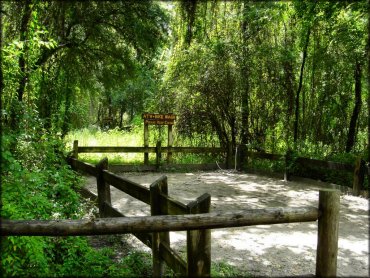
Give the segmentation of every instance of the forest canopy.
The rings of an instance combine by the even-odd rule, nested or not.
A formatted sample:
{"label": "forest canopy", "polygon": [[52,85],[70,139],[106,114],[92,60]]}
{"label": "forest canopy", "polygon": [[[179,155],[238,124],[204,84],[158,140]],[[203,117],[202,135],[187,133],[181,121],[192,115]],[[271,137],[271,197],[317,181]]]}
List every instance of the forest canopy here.
{"label": "forest canopy", "polygon": [[178,113],[177,133],[182,136],[202,138],[204,133],[215,136],[221,145],[247,145],[253,148],[283,152],[290,148],[316,153],[365,152],[367,145],[368,112],[365,105],[368,95],[368,1],[289,1],[285,2],[263,1],[190,1],[168,2],[146,1],[139,2],[111,1],[76,2],[27,0],[5,2],[2,6],[2,117],[4,128],[19,129],[27,113],[35,113],[45,129],[64,136],[69,130],[94,125],[111,128],[137,123],[143,111]]}
{"label": "forest canopy", "polygon": [[[176,143],[237,148],[241,145],[253,150],[307,157],[353,163],[358,156],[370,161],[370,1],[249,1],[245,0],[223,1],[214,0],[150,1],[60,1],[20,0],[0,2],[1,38],[1,65],[0,76],[1,98],[1,217],[5,219],[79,219],[86,215],[87,205],[78,192],[81,180],[65,161],[69,150],[65,140],[71,132],[88,129],[108,134],[111,130],[121,138],[125,134],[137,135],[134,142],[142,145],[137,131],[142,129],[142,113],[176,113],[174,129]],[[1,248],[1,273],[7,276],[68,276],[72,273],[77,276],[133,276],[127,266],[112,264],[110,252],[95,253],[83,238],[21,237],[3,237]]]}

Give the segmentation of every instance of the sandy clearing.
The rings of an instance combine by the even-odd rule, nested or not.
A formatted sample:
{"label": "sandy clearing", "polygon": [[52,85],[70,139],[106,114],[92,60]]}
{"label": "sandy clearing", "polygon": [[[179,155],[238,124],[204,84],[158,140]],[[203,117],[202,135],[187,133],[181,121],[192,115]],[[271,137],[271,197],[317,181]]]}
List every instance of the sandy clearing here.
{"label": "sandy clearing", "polygon": [[[210,193],[212,202],[212,210],[235,210],[251,208],[255,208],[318,205],[318,189],[331,186],[325,183],[296,178],[292,181],[286,182],[278,178],[253,174],[221,171],[212,172],[168,173],[121,173],[124,177],[148,187],[155,180],[164,175],[168,177],[169,195],[184,203],[188,203],[204,193]],[[234,265],[241,270],[256,276],[286,276],[314,274],[317,242],[317,222],[305,223],[266,225],[212,230],[212,261],[225,262]],[[339,232],[338,276],[347,277],[369,277],[369,203],[367,199],[341,194],[341,212]],[[113,206],[128,216],[138,216],[151,214],[149,206],[111,187],[112,199]],[[171,246],[181,253],[185,252],[185,232],[171,232]],[[85,186],[96,193],[96,181],[90,176]],[[139,243],[140,248],[146,248],[143,244]]]}

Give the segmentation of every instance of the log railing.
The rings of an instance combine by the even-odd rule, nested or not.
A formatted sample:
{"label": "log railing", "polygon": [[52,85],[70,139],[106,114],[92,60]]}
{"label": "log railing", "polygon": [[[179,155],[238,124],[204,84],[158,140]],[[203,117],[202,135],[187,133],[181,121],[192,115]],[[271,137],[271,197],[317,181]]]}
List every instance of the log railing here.
{"label": "log railing", "polygon": [[[119,171],[129,171],[133,169],[140,169],[145,171],[150,170],[158,170],[161,165],[162,167],[162,155],[163,153],[167,154],[167,164],[172,164],[172,156],[168,154],[179,153],[208,154],[225,154],[226,159],[225,163],[221,163],[222,167],[230,168],[232,161],[232,154],[228,153],[226,149],[219,147],[167,147],[161,146],[161,142],[159,140],[155,147],[120,146],[79,146],[78,140],[75,140],[73,144],[73,149],[72,153],[74,158],[78,159],[78,155],[81,153],[140,153],[147,154],[151,153],[156,154],[155,165],[149,165],[148,159],[144,159],[144,165],[110,165],[110,167]],[[196,169],[205,170],[217,167],[217,163],[213,164],[207,164],[185,165],[188,167],[190,166]],[[175,165],[171,165],[173,168]]]}
{"label": "log railing", "polygon": [[359,195],[364,186],[364,179],[365,175],[369,175],[370,169],[366,169],[365,161],[360,158],[361,157],[357,158],[354,164],[342,163],[330,161],[326,161],[314,159],[303,157],[294,157],[293,159],[291,152],[288,151],[285,155],[276,154],[272,154],[264,152],[257,152],[249,151],[242,147],[239,147],[239,155],[243,156],[238,159],[239,163],[238,168],[245,167],[245,162],[250,158],[266,159],[274,161],[284,160],[285,166],[285,180],[289,180],[294,171],[293,170],[297,165],[303,169],[308,169],[313,167],[318,168],[325,170],[336,170],[346,172],[353,173],[353,180],[352,187],[354,195]]}
{"label": "log railing", "polygon": [[[221,228],[286,223],[318,221],[318,234],[316,258],[316,277],[335,277],[337,268],[338,236],[340,195],[338,190],[320,190],[319,195],[319,207],[279,208],[253,209],[237,211],[198,213],[209,208],[209,196],[198,198],[197,202],[188,205],[188,209],[196,214],[168,215],[162,215],[157,207],[152,206],[155,215],[149,216],[88,219],[76,220],[2,220],[1,231],[1,236],[69,236],[132,233],[142,235],[151,235],[146,244],[152,248],[153,256],[153,276],[161,276],[163,272],[163,262],[165,261],[175,272],[187,277],[210,277],[210,229]],[[185,231],[189,234],[194,233],[191,241],[187,243],[188,257],[187,265],[170,247],[168,237],[168,231]],[[166,179],[162,178],[158,182],[151,185],[150,192],[156,192],[149,197],[154,203],[158,201],[158,195],[165,196],[166,190]],[[123,216],[106,202],[106,212],[114,216]],[[205,244],[206,248],[200,252],[200,250]],[[191,256],[188,252],[194,252]]]}
{"label": "log railing", "polygon": [[[313,167],[325,170],[335,170],[353,173],[352,191],[354,195],[359,195],[364,186],[364,181],[365,175],[369,175],[370,168],[365,165],[365,161],[360,158],[357,159],[354,164],[342,163],[330,161],[326,161],[302,157],[293,157],[289,151],[285,155],[279,154],[274,154],[247,150],[245,147],[241,146],[234,150],[231,148],[191,147],[164,147],[158,142],[156,147],[129,147],[89,146],[79,146],[76,139],[73,145],[73,156],[77,159],[79,153],[156,153],[156,165],[144,165],[143,170],[158,170],[161,164],[162,157],[162,153],[203,153],[226,154],[226,161],[222,166],[229,168],[234,167],[240,169],[246,166],[249,158],[256,159],[266,159],[274,161],[284,160],[285,166],[285,180],[289,180],[293,173],[292,169],[298,166],[304,169]],[[110,168],[116,168],[120,171],[139,169],[139,166],[130,166],[126,167],[122,165],[112,166],[111,164]],[[233,165],[234,159],[233,155],[237,155],[237,165]],[[201,165],[199,165],[198,169],[201,169]]]}
{"label": "log railing", "polygon": [[[69,158],[69,163],[74,170],[79,170],[94,176],[96,176],[98,196],[87,190],[81,189],[81,194],[97,202],[99,209],[99,214],[101,218],[114,217],[124,217],[124,214],[113,208],[111,202],[110,185],[146,204],[151,206],[151,216],[170,215],[180,215],[196,213],[208,213],[210,208],[210,194],[204,194],[192,202],[187,205],[175,200],[168,195],[168,191],[167,176],[162,176],[151,184],[149,189],[141,185],[112,173],[108,171],[108,162],[107,158],[100,161],[96,166],[82,162],[74,158]],[[187,242],[194,243],[195,247],[187,250],[188,259],[187,263],[171,248],[169,238],[169,231],[157,232],[153,232],[152,234],[132,231],[132,233],[145,244],[152,249],[153,259],[153,272],[154,276],[163,276],[164,262],[176,272],[183,276],[194,276],[196,272],[201,276],[210,276],[210,242],[209,231],[203,229],[199,231],[192,231],[187,233]],[[209,254],[208,258],[204,258],[203,254]]]}

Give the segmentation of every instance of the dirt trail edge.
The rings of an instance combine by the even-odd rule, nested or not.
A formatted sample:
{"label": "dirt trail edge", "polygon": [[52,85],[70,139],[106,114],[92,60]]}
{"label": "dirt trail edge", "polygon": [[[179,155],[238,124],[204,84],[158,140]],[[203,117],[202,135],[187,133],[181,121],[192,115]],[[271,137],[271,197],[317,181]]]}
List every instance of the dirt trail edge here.
{"label": "dirt trail edge", "polygon": [[[204,193],[209,193],[211,197],[212,211],[229,211],[252,208],[316,206],[318,205],[318,190],[327,187],[326,183],[297,178],[293,181],[287,182],[277,178],[243,173],[220,171],[213,172],[169,173],[121,173],[124,177],[148,187],[154,181],[163,175],[167,175],[168,181],[169,195],[184,203],[188,203]],[[212,261],[229,263],[246,273],[256,276],[289,276],[315,274],[315,268],[317,237],[317,222],[267,225],[212,230]],[[338,265],[337,275],[344,277],[369,277],[369,203],[366,199],[345,194],[341,194]],[[128,216],[151,215],[149,206],[111,187],[112,205]],[[171,232],[171,246],[180,253],[184,253],[186,249],[185,241],[186,237],[186,232]],[[93,177],[88,177],[86,187],[96,193],[96,183]],[[144,245],[140,243],[140,248],[146,249]]]}

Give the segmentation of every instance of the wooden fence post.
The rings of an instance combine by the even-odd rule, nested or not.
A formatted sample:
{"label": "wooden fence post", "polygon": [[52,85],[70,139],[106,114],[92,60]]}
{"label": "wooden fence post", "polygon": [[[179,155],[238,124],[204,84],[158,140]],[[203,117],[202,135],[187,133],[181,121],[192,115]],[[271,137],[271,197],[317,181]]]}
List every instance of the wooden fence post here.
{"label": "wooden fence post", "polygon": [[104,157],[96,166],[96,168],[98,172],[97,179],[98,202],[99,208],[99,214],[101,218],[103,218],[107,216],[105,212],[105,202],[106,202],[110,205],[112,204],[111,203],[110,185],[105,182],[103,175],[103,171],[108,169],[108,159]]}
{"label": "wooden fence post", "polygon": [[360,194],[360,192],[363,186],[365,173],[365,162],[359,157],[358,157],[355,162],[354,170],[353,187],[353,193],[355,196],[359,196]]}
{"label": "wooden fence post", "polygon": [[239,145],[237,149],[237,169],[239,170],[243,170],[244,166],[244,163],[247,161],[246,156],[246,146],[244,145]]}
{"label": "wooden fence post", "polygon": [[[155,232],[157,233],[152,233],[152,248],[153,270],[153,277],[162,277],[164,274],[164,266],[165,262],[160,252],[160,243],[165,242],[169,247],[170,245],[169,232],[159,232],[161,233]],[[161,211],[160,200],[160,194],[168,195],[168,190],[167,177],[163,175],[161,178],[150,185],[150,198],[151,214],[152,216],[157,215],[168,215],[168,209],[166,206],[165,211]]]}
{"label": "wooden fence post", "polygon": [[227,145],[226,163],[226,167],[227,169],[231,169],[232,167],[233,155],[233,151],[232,144],[230,141]]}
{"label": "wooden fence post", "polygon": [[320,190],[319,195],[319,208],[318,229],[317,258],[316,256],[316,277],[336,277],[337,265],[338,239],[339,218],[340,202],[340,192],[337,190]]}
{"label": "wooden fence post", "polygon": [[[172,125],[168,125],[168,146],[169,148],[173,146],[173,127]],[[172,152],[168,152],[167,155],[167,164],[170,164],[172,159]]]}
{"label": "wooden fence post", "polygon": [[367,162],[365,168],[368,181],[368,193],[370,189],[370,162]]}
{"label": "wooden fence post", "polygon": [[[148,124],[144,124],[144,147],[149,147],[149,126]],[[144,154],[144,165],[148,165],[149,161],[149,154],[150,153],[146,152]]]}
{"label": "wooden fence post", "polygon": [[74,140],[73,145],[73,158],[78,159],[78,140]]}
{"label": "wooden fence post", "polygon": [[290,180],[292,163],[293,163],[292,158],[292,151],[289,149],[288,149],[285,155],[285,166],[284,181],[288,181]]}
{"label": "wooden fence post", "polygon": [[156,166],[157,170],[159,170],[162,156],[161,149],[161,141],[157,141],[156,148]]}
{"label": "wooden fence post", "polygon": [[[210,277],[211,261],[211,229],[205,229],[203,230],[197,230],[187,231],[187,277]],[[189,214],[206,213],[210,212],[211,198],[210,194],[203,194],[202,196],[198,197],[196,201],[191,202],[187,205]]]}

